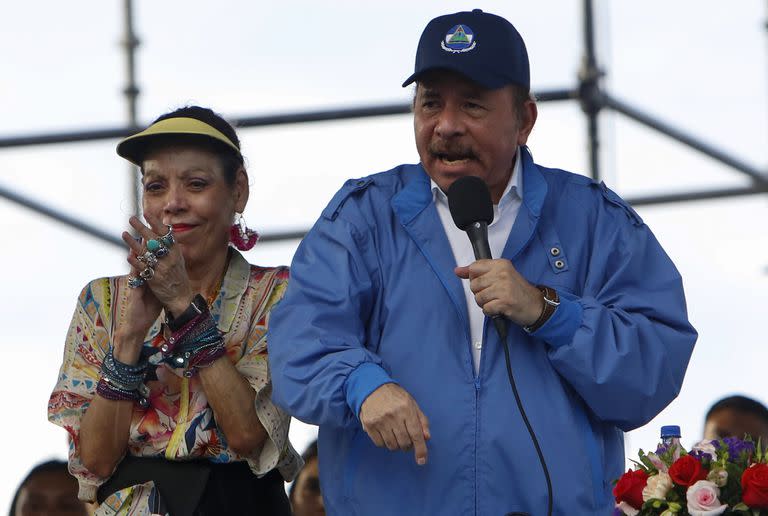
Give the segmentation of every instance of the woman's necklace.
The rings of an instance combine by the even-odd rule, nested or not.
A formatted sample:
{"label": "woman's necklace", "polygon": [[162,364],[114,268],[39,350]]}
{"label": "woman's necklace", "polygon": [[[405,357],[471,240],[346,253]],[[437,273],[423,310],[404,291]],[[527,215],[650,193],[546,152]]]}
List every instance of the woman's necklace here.
{"label": "woman's necklace", "polygon": [[230,261],[231,257],[231,249],[229,249],[227,255],[222,272],[219,278],[216,286],[214,290],[206,297],[206,301],[209,308],[212,307],[213,303],[219,295]]}

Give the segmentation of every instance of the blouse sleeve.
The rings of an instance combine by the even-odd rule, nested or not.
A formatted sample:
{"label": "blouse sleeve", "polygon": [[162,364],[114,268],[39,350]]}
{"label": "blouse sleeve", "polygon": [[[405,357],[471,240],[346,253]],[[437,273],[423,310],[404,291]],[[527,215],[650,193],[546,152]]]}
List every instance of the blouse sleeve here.
{"label": "blouse sleeve", "polygon": [[66,338],[63,360],[55,387],[48,402],[48,420],[65,429],[69,438],[69,470],[78,480],[80,486],[79,497],[87,501],[95,500],[97,487],[106,480],[95,476],[84,467],[81,461],[79,442],[81,421],[95,393],[100,374],[101,363],[108,350],[109,344],[109,324],[104,320],[101,308],[104,293],[109,300],[110,279],[104,278],[89,283],[82,291],[79,297]]}
{"label": "blouse sleeve", "polygon": [[255,402],[255,411],[268,436],[261,450],[256,456],[247,458],[249,465],[255,473],[261,475],[267,473],[276,467],[286,481],[292,480],[296,475],[301,464],[300,458],[288,440],[288,432],[290,424],[290,416],[273,404],[271,397],[272,389],[267,352],[267,331],[271,310],[283,296],[288,281],[288,269],[283,267],[265,273],[256,286],[252,283],[254,308],[251,314],[250,324],[242,358],[236,364],[236,368],[248,381],[256,393]]}

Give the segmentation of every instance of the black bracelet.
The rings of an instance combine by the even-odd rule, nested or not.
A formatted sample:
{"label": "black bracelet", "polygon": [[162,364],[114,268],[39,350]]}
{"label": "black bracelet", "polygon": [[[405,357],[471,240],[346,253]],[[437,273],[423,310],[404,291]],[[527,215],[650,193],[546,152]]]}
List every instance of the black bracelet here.
{"label": "black bracelet", "polygon": [[207,309],[207,302],[198,292],[195,296],[185,311],[175,318],[170,313],[166,308],[166,314],[165,321],[172,332],[176,332],[201,313]]}

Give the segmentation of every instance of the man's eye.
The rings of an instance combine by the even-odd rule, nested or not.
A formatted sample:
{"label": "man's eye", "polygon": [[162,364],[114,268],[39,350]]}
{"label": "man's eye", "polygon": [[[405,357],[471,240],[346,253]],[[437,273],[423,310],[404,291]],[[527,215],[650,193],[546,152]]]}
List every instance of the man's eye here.
{"label": "man's eye", "polygon": [[320,485],[319,478],[313,477],[314,478],[309,478],[306,480],[305,487],[307,490],[318,493],[320,492]]}

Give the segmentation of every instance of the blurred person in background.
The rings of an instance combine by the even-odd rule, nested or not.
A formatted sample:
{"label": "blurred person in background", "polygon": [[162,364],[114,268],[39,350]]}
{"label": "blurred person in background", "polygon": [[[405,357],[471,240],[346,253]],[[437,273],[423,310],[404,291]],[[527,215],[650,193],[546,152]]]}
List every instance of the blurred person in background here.
{"label": "blurred person in background", "polygon": [[68,472],[67,462],[59,460],[52,460],[35,465],[22,481],[14,495],[8,516],[86,516],[88,512],[86,504],[78,499],[78,481]]}
{"label": "blurred person in background", "polygon": [[304,461],[304,465],[298,474],[289,491],[289,497],[293,511],[294,516],[324,516],[325,512],[320,485],[319,472],[317,441],[313,441],[307,448],[302,455]]}
{"label": "blurred person in background", "polygon": [[147,224],[132,216],[128,222],[141,238],[123,232],[131,274],[92,280],[81,292],[66,340],[63,363],[47,409],[50,421],[65,428],[71,436],[69,468],[79,482],[80,500],[96,500],[107,514],[147,514],[286,515],[291,513],[283,482],[292,480],[302,462],[288,441],[289,416],[273,405],[265,339],[270,311],[282,297],[288,277],[287,267],[259,267],[249,264],[237,249],[249,250],[258,236],[240,218],[249,198],[249,184],[238,136],[230,124],[209,109],[191,106],[161,116],[146,129],[125,139],[117,147],[118,154],[141,168],[143,214]]}
{"label": "blurred person in background", "polygon": [[764,449],[768,444],[768,408],[761,403],[751,398],[739,394],[721,399],[712,405],[705,416],[704,439],[720,439],[728,437],[736,437],[742,440],[746,434],[752,437],[756,444],[759,438]]}

